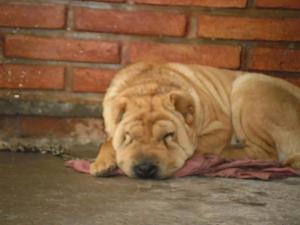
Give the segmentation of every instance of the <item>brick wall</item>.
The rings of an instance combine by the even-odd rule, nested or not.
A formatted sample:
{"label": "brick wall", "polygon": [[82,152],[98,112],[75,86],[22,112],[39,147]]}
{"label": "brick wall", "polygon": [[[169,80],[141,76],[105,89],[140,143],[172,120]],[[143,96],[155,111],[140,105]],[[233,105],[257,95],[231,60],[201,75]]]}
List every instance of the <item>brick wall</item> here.
{"label": "brick wall", "polygon": [[[300,86],[300,0],[294,0],[107,0],[103,1],[73,0],[24,0],[12,1],[0,0],[0,111],[2,115],[2,127],[13,118],[28,121],[27,117],[40,116],[38,122],[29,119],[35,126],[31,129],[52,131],[51,135],[61,135],[58,123],[47,121],[64,120],[60,117],[83,117],[87,120],[94,121],[93,117],[99,117],[101,110],[100,103],[105,91],[117,69],[129,63],[147,59],[203,64],[223,68],[253,71],[259,71],[288,80]],[[21,124],[16,129],[23,138]],[[74,120],[81,126],[80,120]],[[44,118],[46,122],[40,122]],[[71,132],[67,128],[65,132]]]}

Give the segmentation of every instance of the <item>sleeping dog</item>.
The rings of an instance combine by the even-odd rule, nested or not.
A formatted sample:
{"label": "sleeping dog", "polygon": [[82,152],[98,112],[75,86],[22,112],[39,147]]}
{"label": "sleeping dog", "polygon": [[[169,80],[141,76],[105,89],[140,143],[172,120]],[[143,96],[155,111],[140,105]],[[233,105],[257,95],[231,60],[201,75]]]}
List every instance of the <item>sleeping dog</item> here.
{"label": "sleeping dog", "polygon": [[114,78],[105,96],[103,103],[103,114],[107,136],[107,140],[101,147],[99,154],[90,169],[92,174],[98,176],[104,176],[111,170],[117,167],[121,168],[128,176],[140,178],[164,178],[169,177],[182,167],[187,159],[197,153],[219,155],[226,159],[241,159],[245,158],[277,160],[284,165],[300,168],[300,89],[283,80],[261,74],[226,70],[197,65],[187,65],[175,63],[161,63],[141,62],[122,69]]}

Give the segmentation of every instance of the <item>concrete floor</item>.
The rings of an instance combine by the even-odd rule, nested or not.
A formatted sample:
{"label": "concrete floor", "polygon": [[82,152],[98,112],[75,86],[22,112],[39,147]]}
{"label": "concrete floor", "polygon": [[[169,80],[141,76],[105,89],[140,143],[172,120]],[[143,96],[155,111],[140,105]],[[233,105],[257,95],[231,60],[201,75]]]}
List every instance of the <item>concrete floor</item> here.
{"label": "concrete floor", "polygon": [[86,175],[77,173],[63,166],[63,161],[53,156],[29,153],[20,153],[0,152],[0,225],[95,225],[99,224],[110,225],[190,225],[252,225],[256,224],[263,225],[300,225],[300,178],[292,178],[270,182],[229,179],[192,177],[162,181],[152,181],[136,180],[124,177],[106,178],[96,178]]}

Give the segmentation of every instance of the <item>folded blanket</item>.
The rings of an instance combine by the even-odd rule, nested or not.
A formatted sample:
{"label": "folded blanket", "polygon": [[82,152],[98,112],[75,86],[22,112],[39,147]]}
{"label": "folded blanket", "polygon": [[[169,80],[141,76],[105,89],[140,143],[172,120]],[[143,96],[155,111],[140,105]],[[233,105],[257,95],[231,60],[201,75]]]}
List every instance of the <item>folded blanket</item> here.
{"label": "folded blanket", "polygon": [[[249,159],[243,160],[228,161],[214,155],[196,155],[189,159],[186,164],[173,175],[175,178],[194,175],[202,176],[217,177],[225,177],[247,179],[253,179],[268,180],[272,178],[280,178],[292,176],[300,176],[300,169],[294,169],[290,167],[281,167],[278,163],[273,161],[257,160],[253,160]],[[85,160],[70,160],[65,162],[65,166],[73,168],[76,171],[89,174],[90,161]],[[109,173],[108,176],[125,175],[123,171],[117,168],[116,170]]]}

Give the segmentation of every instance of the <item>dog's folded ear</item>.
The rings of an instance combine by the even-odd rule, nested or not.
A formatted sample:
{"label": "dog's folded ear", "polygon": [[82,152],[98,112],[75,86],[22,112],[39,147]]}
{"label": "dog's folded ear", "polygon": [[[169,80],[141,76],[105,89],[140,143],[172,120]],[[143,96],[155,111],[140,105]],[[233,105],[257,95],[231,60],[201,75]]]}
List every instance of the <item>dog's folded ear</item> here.
{"label": "dog's folded ear", "polygon": [[182,91],[173,91],[168,94],[168,99],[171,104],[175,109],[177,111],[180,113],[181,113],[187,124],[192,124],[194,119],[195,106],[194,101],[191,95]]}
{"label": "dog's folded ear", "polygon": [[105,106],[103,109],[103,114],[105,129],[106,133],[108,136],[108,138],[112,138],[114,134],[116,127],[121,121],[123,118],[124,114],[125,114],[128,103],[128,99],[124,97],[120,97],[122,98],[112,99],[106,99]]}
{"label": "dog's folded ear", "polygon": [[105,126],[105,130],[109,138],[112,138],[116,127],[121,121],[123,118],[124,114],[125,114],[128,103],[128,99],[124,97],[120,97],[122,98],[114,99],[107,99],[106,102],[106,106],[103,110],[103,114]]}
{"label": "dog's folded ear", "polygon": [[123,97],[122,97],[116,101],[114,106],[113,109],[113,118],[115,123],[118,124],[122,120],[124,115],[126,111],[128,100],[127,98]]}

